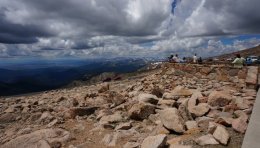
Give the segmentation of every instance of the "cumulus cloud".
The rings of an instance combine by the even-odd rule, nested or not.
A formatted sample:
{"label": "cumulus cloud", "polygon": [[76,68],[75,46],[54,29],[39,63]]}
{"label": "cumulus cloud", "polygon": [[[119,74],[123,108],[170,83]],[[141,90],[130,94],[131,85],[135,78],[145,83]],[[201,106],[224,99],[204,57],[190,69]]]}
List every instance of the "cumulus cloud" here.
{"label": "cumulus cloud", "polygon": [[260,13],[258,13],[259,0],[238,0],[235,2],[231,0],[198,0],[194,1],[186,0],[54,0],[46,0],[42,1],[28,0],[0,0],[0,51],[1,57],[24,56],[41,56],[45,57],[72,56],[78,57],[83,56],[89,57],[133,56],[165,56],[170,53],[175,52],[185,55],[201,52],[203,56],[250,47],[255,45],[258,39],[242,40],[236,40],[232,43],[228,45],[224,44],[220,41],[223,36],[246,34],[256,34],[260,33]]}

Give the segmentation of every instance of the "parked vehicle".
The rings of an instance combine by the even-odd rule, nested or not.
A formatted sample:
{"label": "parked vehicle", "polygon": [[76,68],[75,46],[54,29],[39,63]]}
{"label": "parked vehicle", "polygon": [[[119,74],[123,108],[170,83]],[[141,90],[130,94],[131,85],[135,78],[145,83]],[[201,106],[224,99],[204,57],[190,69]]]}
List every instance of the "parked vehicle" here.
{"label": "parked vehicle", "polygon": [[246,64],[249,65],[256,64],[260,63],[260,60],[258,56],[250,56],[246,57]]}

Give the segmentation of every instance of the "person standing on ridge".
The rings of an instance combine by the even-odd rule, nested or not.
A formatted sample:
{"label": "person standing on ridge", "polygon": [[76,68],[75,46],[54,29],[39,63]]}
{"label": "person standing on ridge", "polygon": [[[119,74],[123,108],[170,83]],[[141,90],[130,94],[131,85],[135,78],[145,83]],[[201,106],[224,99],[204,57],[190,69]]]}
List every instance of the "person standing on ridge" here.
{"label": "person standing on ridge", "polygon": [[243,68],[244,62],[245,64],[245,59],[244,58],[239,55],[241,54],[237,54],[236,57],[236,59],[231,63],[235,65],[233,66],[236,68]]}
{"label": "person standing on ridge", "polygon": [[196,52],[193,57],[193,63],[197,63],[197,57]]}
{"label": "person standing on ridge", "polygon": [[177,54],[173,57],[173,61],[176,63],[179,63],[180,61],[179,56],[178,58],[178,54]]}

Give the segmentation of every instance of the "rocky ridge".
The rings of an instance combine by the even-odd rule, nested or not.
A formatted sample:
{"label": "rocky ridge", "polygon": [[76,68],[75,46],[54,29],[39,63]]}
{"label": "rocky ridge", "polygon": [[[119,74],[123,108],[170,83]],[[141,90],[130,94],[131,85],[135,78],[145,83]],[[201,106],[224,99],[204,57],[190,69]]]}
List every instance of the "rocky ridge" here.
{"label": "rocky ridge", "polygon": [[58,148],[62,147],[75,148],[95,147],[152,148],[150,147],[158,148],[162,147],[179,148],[202,147],[240,147],[249,121],[256,95],[255,89],[246,89],[246,80],[247,68],[241,69],[235,69],[219,65],[213,65],[209,66],[197,65],[170,64],[164,63],[160,68],[147,72],[135,79],[129,79],[113,82],[98,83],[94,85],[77,87],[70,89],[65,89],[55,90],[33,95],[17,97],[0,98],[0,148],[25,147]]}

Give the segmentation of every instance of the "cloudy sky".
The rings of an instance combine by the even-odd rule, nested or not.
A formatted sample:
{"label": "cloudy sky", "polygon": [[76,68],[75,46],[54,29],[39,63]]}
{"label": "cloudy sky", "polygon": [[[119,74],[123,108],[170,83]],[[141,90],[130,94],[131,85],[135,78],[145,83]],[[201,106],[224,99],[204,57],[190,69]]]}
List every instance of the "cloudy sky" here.
{"label": "cloudy sky", "polygon": [[189,56],[196,53],[204,57],[243,49],[259,45],[260,43],[260,13],[258,12],[260,4],[260,0],[155,0],[44,0],[40,1],[32,0],[0,0],[0,58],[44,57],[48,58],[65,57],[126,57],[130,56],[139,57],[165,57],[172,53],[177,53],[183,56]]}

